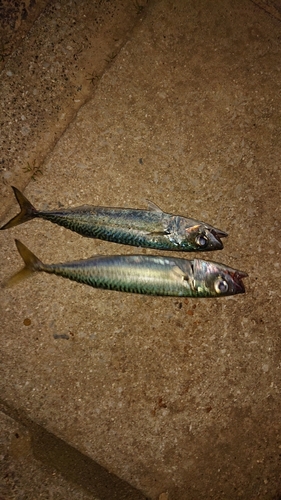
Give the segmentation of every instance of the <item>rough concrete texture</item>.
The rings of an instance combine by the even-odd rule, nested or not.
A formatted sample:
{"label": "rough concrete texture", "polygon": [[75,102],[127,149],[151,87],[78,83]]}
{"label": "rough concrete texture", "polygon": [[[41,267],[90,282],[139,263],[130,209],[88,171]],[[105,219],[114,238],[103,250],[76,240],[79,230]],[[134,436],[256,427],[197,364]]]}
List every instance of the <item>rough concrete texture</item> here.
{"label": "rough concrete texture", "polygon": [[[21,500],[34,498],[82,500],[146,500],[143,495],[127,483],[110,473],[88,457],[44,429],[26,416],[23,412],[1,404],[0,409],[4,410],[5,414],[0,411],[0,426],[1,430],[0,447],[0,498],[6,500]],[[12,418],[6,415],[8,410]]]}
{"label": "rough concrete texture", "polygon": [[[95,94],[80,110],[43,165],[43,174],[28,185],[25,194],[39,208],[91,204],[144,207],[146,197],[167,210],[205,220],[229,232],[224,251],[204,256],[249,272],[246,295],[221,299],[181,299],[141,296],[96,290],[52,276],[39,275],[15,288],[2,290],[1,394],[4,404],[23,410],[28,417],[153,499],[185,500],[241,498],[247,500],[265,499],[276,500],[281,496],[280,466],[281,444],[280,413],[280,213],[280,115],[281,25],[278,19],[251,1],[194,2],[164,0],[147,4],[143,22],[135,26],[127,42],[97,84]],[[96,254],[150,252],[87,239],[43,221],[34,221],[1,234],[1,281],[22,265],[13,241],[16,236],[46,262],[73,260]],[[11,209],[4,221],[18,211],[10,190]]]}
{"label": "rough concrete texture", "polygon": [[17,0],[2,0],[0,6],[0,70],[4,67],[6,62],[9,57],[20,45],[37,18],[44,9],[49,0],[24,0],[20,2]]}
{"label": "rough concrete texture", "polygon": [[253,2],[254,3],[266,12],[273,16],[275,18],[279,20],[281,20],[281,5],[279,0],[252,0]]}
{"label": "rough concrete texture", "polygon": [[80,500],[93,500],[93,495],[70,483],[59,474],[56,470],[46,466],[34,458],[32,447],[32,438],[28,429],[24,426],[15,422],[15,421],[6,415],[0,412],[0,424],[1,428],[0,441],[0,496],[1,500],[29,500],[33,499]]}
{"label": "rough concrete texture", "polygon": [[[2,187],[1,215],[6,211],[9,201],[8,186],[16,182],[23,187],[30,178],[40,175],[42,162],[83,103],[93,95],[95,87],[101,75],[112,62],[129,35],[135,23],[141,20],[142,12],[142,2],[136,3],[131,0],[119,0],[118,2],[79,0],[79,2],[65,0],[60,2],[25,2],[4,2],[2,8],[3,12],[1,18],[2,62],[5,66],[1,75],[1,104],[0,115],[2,154],[0,160],[0,168]],[[40,13],[36,23],[32,24],[33,18]],[[22,33],[26,35],[20,44]]]}

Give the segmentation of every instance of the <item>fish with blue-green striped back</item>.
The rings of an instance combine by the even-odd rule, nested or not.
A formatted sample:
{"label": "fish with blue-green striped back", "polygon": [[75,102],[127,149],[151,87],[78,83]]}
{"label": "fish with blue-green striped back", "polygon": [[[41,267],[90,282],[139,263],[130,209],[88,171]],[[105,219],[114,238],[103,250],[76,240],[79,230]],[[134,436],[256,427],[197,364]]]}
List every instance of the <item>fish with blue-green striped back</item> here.
{"label": "fish with blue-green striped back", "polygon": [[247,277],[247,273],[233,269],[225,265],[200,259],[188,260],[163,256],[141,255],[126,255],[96,256],[84,260],[54,264],[43,264],[22,242],[15,240],[18,250],[25,264],[24,268],[9,279],[4,285],[9,286],[17,283],[36,272],[43,272],[56,275],[97,288],[133,293],[166,296],[195,297],[220,297],[244,293],[245,289],[241,278]]}
{"label": "fish with blue-green striped back", "polygon": [[51,211],[37,210],[17,188],[13,187],[14,192],[21,209],[19,213],[0,229],[4,230],[16,226],[35,218],[40,218],[52,222],[90,238],[96,238],[122,244],[162,250],[182,251],[186,252],[193,251],[208,251],[219,250],[223,248],[221,238],[226,237],[227,233],[208,224],[200,221],[164,212],[150,201],[148,210],[139,209],[103,207],[86,205],[74,208],[63,208]]}

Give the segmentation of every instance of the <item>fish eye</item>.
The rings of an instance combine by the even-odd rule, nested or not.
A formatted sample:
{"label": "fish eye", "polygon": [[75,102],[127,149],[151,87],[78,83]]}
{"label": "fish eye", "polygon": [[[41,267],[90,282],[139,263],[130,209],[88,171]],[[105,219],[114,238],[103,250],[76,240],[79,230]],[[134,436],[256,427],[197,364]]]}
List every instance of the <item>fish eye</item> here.
{"label": "fish eye", "polygon": [[221,277],[217,278],[214,284],[215,291],[219,294],[228,292],[229,287],[227,281],[225,280]]}
{"label": "fish eye", "polygon": [[196,244],[202,248],[205,248],[206,247],[208,243],[208,239],[205,235],[201,234],[197,236],[195,240]]}

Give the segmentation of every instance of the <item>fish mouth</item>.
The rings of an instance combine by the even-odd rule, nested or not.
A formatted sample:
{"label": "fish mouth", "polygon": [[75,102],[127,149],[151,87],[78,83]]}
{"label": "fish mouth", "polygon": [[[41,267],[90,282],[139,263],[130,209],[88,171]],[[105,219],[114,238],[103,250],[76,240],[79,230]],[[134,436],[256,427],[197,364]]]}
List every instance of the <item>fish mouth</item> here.
{"label": "fish mouth", "polygon": [[228,235],[228,233],[219,229],[215,228],[214,227],[211,231],[216,237],[220,238],[227,237]]}
{"label": "fish mouth", "polygon": [[211,248],[211,251],[214,247],[214,249],[218,250],[222,250],[223,248],[223,243],[221,240],[221,238],[223,238],[228,235],[223,231],[222,231],[215,229],[211,229],[210,232],[213,238],[213,248]]}
{"label": "fish mouth", "polygon": [[221,230],[212,228],[210,231],[210,232],[215,239],[216,241],[216,249],[223,249],[223,244],[221,240],[221,238],[227,237],[228,235],[227,233]]}
{"label": "fish mouth", "polygon": [[246,272],[240,271],[236,271],[233,273],[231,273],[231,276],[235,285],[235,292],[238,293],[245,293],[245,287],[243,282],[242,279],[248,277],[248,275]]}
{"label": "fish mouth", "polygon": [[229,234],[224,231],[220,230],[221,229],[212,228],[210,231],[217,240],[221,243],[221,238],[227,237],[228,235]]}
{"label": "fish mouth", "polygon": [[227,233],[223,231],[207,225],[205,224],[197,224],[186,229],[187,235],[187,239],[190,238],[193,240],[193,237],[196,245],[196,250],[207,251],[219,250],[223,249],[223,244],[220,238],[226,237]]}

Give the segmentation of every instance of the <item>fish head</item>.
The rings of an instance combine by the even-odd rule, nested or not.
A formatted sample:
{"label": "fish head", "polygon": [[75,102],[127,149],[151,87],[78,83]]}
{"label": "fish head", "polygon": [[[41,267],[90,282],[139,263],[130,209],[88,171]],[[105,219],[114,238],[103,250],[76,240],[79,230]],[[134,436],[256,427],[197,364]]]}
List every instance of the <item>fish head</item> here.
{"label": "fish head", "polygon": [[223,249],[223,244],[220,238],[227,236],[227,233],[205,225],[203,224],[198,224],[191,227],[185,228],[185,238],[194,249],[194,251],[210,251],[219,250]]}
{"label": "fish head", "polygon": [[227,296],[245,293],[245,288],[242,279],[249,275],[245,272],[234,269],[219,263],[207,261],[200,259],[193,259],[193,279],[192,286],[198,297],[214,297]]}

